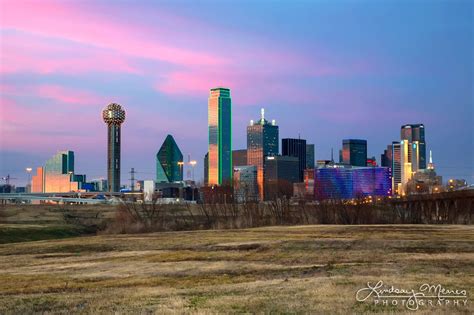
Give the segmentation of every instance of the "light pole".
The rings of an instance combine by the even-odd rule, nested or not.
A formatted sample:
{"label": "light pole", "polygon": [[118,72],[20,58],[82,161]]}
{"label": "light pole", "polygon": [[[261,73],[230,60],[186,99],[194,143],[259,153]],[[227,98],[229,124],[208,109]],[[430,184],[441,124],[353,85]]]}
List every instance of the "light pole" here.
{"label": "light pole", "polygon": [[26,170],[28,177],[27,187],[26,191],[27,193],[31,193],[31,174],[32,168],[30,167],[28,167],[24,170]]}

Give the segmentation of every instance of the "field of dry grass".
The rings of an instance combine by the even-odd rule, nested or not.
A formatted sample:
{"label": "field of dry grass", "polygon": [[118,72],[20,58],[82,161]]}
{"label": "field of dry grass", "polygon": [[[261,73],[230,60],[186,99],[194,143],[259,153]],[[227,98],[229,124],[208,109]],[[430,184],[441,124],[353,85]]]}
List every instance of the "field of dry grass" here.
{"label": "field of dry grass", "polygon": [[[355,292],[369,282],[381,281],[403,288],[415,288],[426,282],[442,284],[446,287],[467,289],[468,296],[474,292],[474,230],[473,226],[393,225],[351,226],[319,226],[272,227],[236,230],[190,231],[127,235],[103,235],[7,244],[0,245],[0,313],[67,312],[82,313],[120,312],[125,313],[198,313],[221,312],[332,313],[409,312],[404,307],[380,306],[355,300]],[[471,299],[466,306],[423,307],[419,312],[428,314],[436,312],[473,314],[474,310]]]}

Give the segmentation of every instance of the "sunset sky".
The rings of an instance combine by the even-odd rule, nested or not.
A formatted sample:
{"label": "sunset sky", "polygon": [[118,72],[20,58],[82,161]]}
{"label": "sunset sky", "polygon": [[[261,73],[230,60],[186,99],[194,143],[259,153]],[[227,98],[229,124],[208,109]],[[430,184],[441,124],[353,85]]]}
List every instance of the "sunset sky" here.
{"label": "sunset sky", "polygon": [[138,170],[137,179],[155,179],[155,155],[167,135],[172,133],[185,156],[197,160],[196,179],[202,179],[203,158],[207,150],[207,100],[210,87],[223,86],[231,89],[233,109],[233,148],[246,148],[246,127],[250,119],[258,119],[261,107],[265,107],[267,118],[275,119],[280,128],[280,138],[300,136],[315,144],[317,159],[329,159],[332,147],[336,156],[344,138],[368,139],[368,154],[377,158],[391,141],[400,139],[400,125],[410,123],[425,123],[427,150],[432,150],[437,172],[447,178],[464,178],[474,184],[474,100],[473,1],[463,1],[171,1],[0,1],[0,176],[14,176],[13,185],[26,184],[25,167],[38,167],[59,150],[74,150],[76,158],[76,173],[86,173],[89,180],[106,176],[106,126],[101,119],[101,111],[110,102],[118,102],[126,109],[127,117],[122,130],[122,183],[127,183],[131,166]]}

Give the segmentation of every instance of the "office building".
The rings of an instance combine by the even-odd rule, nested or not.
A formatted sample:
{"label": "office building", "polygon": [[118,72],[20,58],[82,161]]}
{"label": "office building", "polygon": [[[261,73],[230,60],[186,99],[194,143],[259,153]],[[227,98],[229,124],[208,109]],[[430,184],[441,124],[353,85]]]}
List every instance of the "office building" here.
{"label": "office building", "polygon": [[61,151],[45,162],[45,166],[37,168],[37,174],[32,176],[32,192],[38,193],[39,192],[43,193],[56,192],[65,192],[76,191],[81,188],[81,183],[85,183],[85,175],[80,175],[74,174],[74,151]]}
{"label": "office building", "polygon": [[399,194],[400,192],[401,179],[402,175],[401,152],[401,146],[400,142],[393,141],[391,146],[392,150],[392,190],[394,194]]}
{"label": "office building", "polygon": [[408,147],[409,151],[408,156],[409,156],[413,171],[415,172],[419,169],[426,169],[426,152],[425,133],[425,129],[423,124],[408,124],[401,126],[401,140],[408,142]]}
{"label": "office building", "polygon": [[304,179],[305,195],[306,199],[313,199],[314,193],[314,168],[312,169],[306,169],[304,172]]}
{"label": "office building", "polygon": [[400,165],[401,169],[400,180],[400,186],[398,190],[398,193],[403,195],[406,194],[406,186],[408,182],[412,177],[413,173],[413,168],[411,154],[412,154],[411,147],[410,143],[406,140],[402,140],[400,143]]}
{"label": "office building", "polygon": [[314,144],[307,144],[306,147],[306,169],[314,169],[315,167],[315,148]]}
{"label": "office building", "polygon": [[257,168],[257,180],[260,199],[264,201],[265,164],[267,156],[274,156],[279,154],[279,130],[274,119],[270,123],[264,118],[265,113],[263,107],[261,110],[261,118],[256,121],[251,120],[249,126],[247,126],[247,165],[255,165]]}
{"label": "office building", "polygon": [[371,196],[385,197],[391,195],[391,173],[390,168],[384,167],[348,167],[331,167],[319,168],[314,170],[314,196],[316,200],[336,200],[353,199]]}
{"label": "office building", "polygon": [[242,149],[238,150],[233,150],[232,153],[232,165],[233,169],[238,166],[243,166],[247,165],[247,150],[245,149]]}
{"label": "office building", "polygon": [[302,139],[298,139],[284,138],[282,141],[282,156],[290,156],[297,157],[299,162],[299,182],[303,182],[304,178],[304,170],[306,167],[306,140]]}
{"label": "office building", "polygon": [[181,151],[176,143],[174,139],[171,135],[167,135],[165,139],[156,156],[156,182],[161,183],[168,183],[182,181],[183,179],[183,155]]}
{"label": "office building", "polygon": [[204,157],[204,186],[208,186],[209,180],[208,182],[209,168],[209,153],[206,153]]}
{"label": "office building", "polygon": [[392,168],[393,161],[392,156],[392,145],[388,145],[384,152],[381,156],[381,166],[384,167],[388,167]]}
{"label": "office building", "polygon": [[106,179],[95,179],[97,180],[92,180],[91,183],[93,187],[93,191],[100,192],[104,192],[108,191],[108,184]]}
{"label": "office building", "polygon": [[258,196],[257,173],[257,167],[254,165],[248,165],[244,166],[236,166],[234,169],[233,179],[234,181],[233,189],[234,187],[234,200],[240,203],[250,202],[254,202],[258,201]]}
{"label": "office building", "polygon": [[210,95],[208,101],[208,128],[209,132],[208,181],[208,185],[232,185],[232,155],[231,140],[232,126],[231,111],[232,113],[231,102],[230,89],[224,88],[214,88],[210,90]]}
{"label": "office building", "polygon": [[278,156],[267,156],[265,159],[265,183],[264,185],[265,191],[264,195],[266,200],[273,200],[285,197],[290,199],[293,194],[293,184],[299,182],[300,182],[299,171],[299,160],[297,157],[276,155]]}
{"label": "office building", "polygon": [[317,168],[325,167],[329,165],[334,165],[334,161],[330,160],[317,160],[316,164],[316,168]]}
{"label": "office building", "polygon": [[343,141],[342,158],[342,162],[347,165],[363,167],[367,166],[367,141],[358,139],[345,139]]}
{"label": "office building", "polygon": [[376,160],[376,158],[374,157],[370,157],[372,158],[367,158],[367,166],[371,166],[372,167],[378,166]]}
{"label": "office building", "polygon": [[108,128],[108,139],[107,150],[108,154],[107,163],[108,189],[112,192],[120,192],[121,152],[121,125],[125,120],[125,112],[119,104],[111,103],[102,111],[102,117]]}

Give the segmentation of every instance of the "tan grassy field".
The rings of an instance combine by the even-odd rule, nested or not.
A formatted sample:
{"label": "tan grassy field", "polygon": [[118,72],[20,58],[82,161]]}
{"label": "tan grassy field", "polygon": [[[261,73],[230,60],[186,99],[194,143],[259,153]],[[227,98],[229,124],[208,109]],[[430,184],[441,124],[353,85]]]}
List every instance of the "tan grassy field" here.
{"label": "tan grassy field", "polygon": [[474,230],[473,226],[379,225],[375,226],[303,226],[259,228],[243,230],[222,230],[122,235],[107,235],[6,244],[0,245],[0,314],[41,312],[64,313],[108,313],[117,311],[123,313],[167,313],[172,312],[207,313],[212,312],[347,313],[391,312],[412,313],[401,306],[380,306],[355,300],[355,292],[369,282],[381,280],[388,284],[405,288],[417,288],[424,282],[439,283],[449,288],[467,289],[470,300],[466,306],[423,307],[417,312],[429,314],[435,312],[472,314],[474,310],[471,297],[474,286]]}

